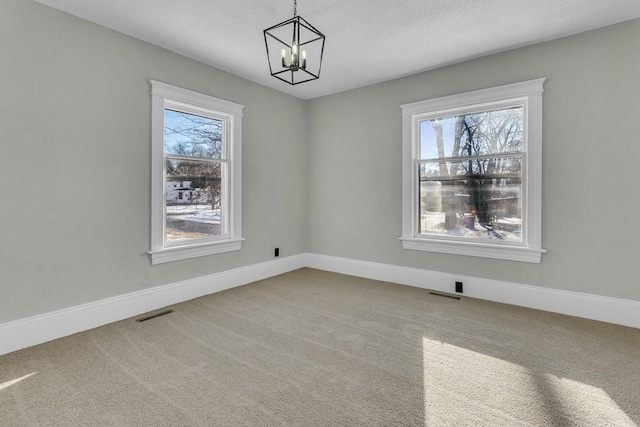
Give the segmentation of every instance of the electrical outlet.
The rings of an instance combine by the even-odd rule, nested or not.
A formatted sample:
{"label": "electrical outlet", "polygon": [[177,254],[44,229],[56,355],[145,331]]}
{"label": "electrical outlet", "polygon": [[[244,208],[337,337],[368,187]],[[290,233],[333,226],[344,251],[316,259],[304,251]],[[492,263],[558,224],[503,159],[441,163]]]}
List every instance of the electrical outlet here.
{"label": "electrical outlet", "polygon": [[455,292],[458,293],[463,293],[463,282],[459,281],[456,281],[455,284]]}
{"label": "electrical outlet", "polygon": [[279,257],[279,248],[275,248],[274,253],[274,257]]}

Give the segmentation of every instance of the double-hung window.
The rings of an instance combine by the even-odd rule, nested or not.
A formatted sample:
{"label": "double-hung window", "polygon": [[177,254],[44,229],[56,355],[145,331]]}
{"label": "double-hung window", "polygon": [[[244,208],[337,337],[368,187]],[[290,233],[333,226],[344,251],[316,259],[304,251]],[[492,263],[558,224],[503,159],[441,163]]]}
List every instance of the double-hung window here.
{"label": "double-hung window", "polygon": [[241,248],[241,149],[241,123],[243,106],[238,104],[152,80],[152,207],[151,254],[152,265],[160,263],[237,250]]}
{"label": "double-hung window", "polygon": [[519,83],[402,105],[403,125],[403,229],[402,242],[405,249],[420,250],[539,263],[543,251],[541,243],[542,97],[544,78]]}

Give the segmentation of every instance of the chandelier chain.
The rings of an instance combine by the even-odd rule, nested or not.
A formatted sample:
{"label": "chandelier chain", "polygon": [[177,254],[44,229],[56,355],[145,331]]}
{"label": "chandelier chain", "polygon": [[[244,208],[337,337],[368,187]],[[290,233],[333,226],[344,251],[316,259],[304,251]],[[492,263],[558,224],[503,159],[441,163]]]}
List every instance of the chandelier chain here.
{"label": "chandelier chain", "polygon": [[295,18],[297,15],[297,0],[294,0],[294,14],[293,14]]}

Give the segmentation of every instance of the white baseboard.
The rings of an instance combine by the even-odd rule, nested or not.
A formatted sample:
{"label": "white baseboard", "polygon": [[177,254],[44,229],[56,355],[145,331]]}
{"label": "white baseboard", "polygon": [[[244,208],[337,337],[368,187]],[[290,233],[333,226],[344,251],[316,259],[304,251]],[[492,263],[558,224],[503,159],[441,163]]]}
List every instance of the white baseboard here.
{"label": "white baseboard", "polygon": [[182,302],[306,267],[428,289],[441,292],[454,293],[455,280],[464,282],[464,296],[548,311],[632,327],[640,329],[640,302],[477,278],[337,257],[306,253],[279,259],[119,296],[6,323],[0,325],[0,355],[108,324]]}
{"label": "white baseboard", "polygon": [[0,355],[108,324],[199,297],[268,278],[304,267],[305,255],[296,255],[275,260],[158,287],[114,297],[6,323],[0,325]]}
{"label": "white baseboard", "polygon": [[464,285],[464,296],[558,313],[632,327],[640,329],[640,302],[594,295],[512,283],[397,266],[315,254],[305,254],[305,263],[307,267],[417,287],[455,294],[455,281],[462,281]]}

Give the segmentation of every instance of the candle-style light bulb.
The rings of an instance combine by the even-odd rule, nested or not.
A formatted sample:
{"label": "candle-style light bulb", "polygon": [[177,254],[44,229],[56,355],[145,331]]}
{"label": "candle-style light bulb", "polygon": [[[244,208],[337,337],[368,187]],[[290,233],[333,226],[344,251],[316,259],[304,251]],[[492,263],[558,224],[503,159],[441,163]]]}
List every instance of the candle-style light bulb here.
{"label": "candle-style light bulb", "polygon": [[285,59],[286,53],[285,49],[282,49],[281,52],[281,57],[282,67],[285,68],[286,68],[286,61]]}
{"label": "candle-style light bulb", "polygon": [[295,43],[292,47],[291,63],[293,67],[298,65],[298,47]]}
{"label": "candle-style light bulb", "polygon": [[301,65],[303,69],[306,69],[306,61],[307,57],[306,50],[303,50],[302,53],[302,63]]}

